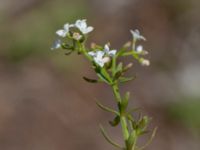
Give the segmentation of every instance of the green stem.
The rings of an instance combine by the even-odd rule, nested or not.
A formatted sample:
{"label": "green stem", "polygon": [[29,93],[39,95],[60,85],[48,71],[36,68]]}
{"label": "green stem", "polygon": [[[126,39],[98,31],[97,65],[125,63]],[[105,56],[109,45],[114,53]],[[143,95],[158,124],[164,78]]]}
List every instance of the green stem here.
{"label": "green stem", "polygon": [[[129,137],[129,133],[127,125],[127,120],[125,116],[124,117],[123,113],[120,113],[120,120],[122,131],[125,144],[126,148],[125,146],[125,150],[127,150],[127,146],[126,144]],[[115,97],[118,103],[121,103],[122,101],[118,86],[118,84],[113,84],[112,87]]]}

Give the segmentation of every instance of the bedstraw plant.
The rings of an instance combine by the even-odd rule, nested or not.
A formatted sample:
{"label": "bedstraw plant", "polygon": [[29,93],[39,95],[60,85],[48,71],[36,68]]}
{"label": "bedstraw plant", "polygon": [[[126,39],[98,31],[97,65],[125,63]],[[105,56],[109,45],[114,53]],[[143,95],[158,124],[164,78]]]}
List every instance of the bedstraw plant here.
{"label": "bedstraw plant", "polygon": [[114,115],[114,119],[108,123],[113,127],[121,126],[123,141],[123,145],[119,144],[109,137],[102,125],[100,125],[100,129],[103,135],[107,141],[115,147],[124,150],[141,150],[145,149],[147,145],[151,142],[156,132],[156,128],[152,131],[149,140],[142,146],[138,144],[138,139],[143,135],[151,131],[147,129],[150,119],[150,118],[146,116],[135,117],[134,113],[137,113],[138,109],[129,107],[128,106],[130,98],[130,93],[126,92],[123,96],[121,92],[120,93],[119,85],[123,85],[125,83],[135,79],[135,76],[131,77],[127,77],[125,74],[131,68],[133,64],[132,62],[125,64],[120,61],[122,57],[131,57],[137,61],[143,66],[149,66],[150,64],[149,60],[148,60],[143,57],[149,53],[144,49],[142,45],[138,45],[137,41],[146,41],[145,37],[140,34],[139,30],[130,30],[132,35],[132,39],[126,43],[118,50],[110,48],[112,46],[108,43],[102,46],[92,43],[90,48],[87,48],[85,44],[87,39],[88,34],[93,31],[94,28],[92,26],[88,26],[85,19],[81,20],[78,20],[73,24],[66,23],[61,30],[56,31],[57,39],[53,45],[51,49],[64,49],[66,56],[74,52],[86,58],[90,62],[93,69],[97,76],[97,79],[91,79],[87,77],[83,77],[84,80],[91,83],[104,83],[111,87],[115,100],[117,108],[117,111],[109,107],[105,106],[98,101],[96,102],[99,107],[103,110],[111,113]]}

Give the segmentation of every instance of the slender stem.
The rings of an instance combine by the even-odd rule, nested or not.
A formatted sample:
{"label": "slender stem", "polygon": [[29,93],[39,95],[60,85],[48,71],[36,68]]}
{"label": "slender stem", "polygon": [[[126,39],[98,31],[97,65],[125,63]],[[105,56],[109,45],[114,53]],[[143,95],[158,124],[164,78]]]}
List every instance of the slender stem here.
{"label": "slender stem", "polygon": [[[127,120],[125,116],[121,113],[120,114],[120,120],[122,131],[125,144],[126,148],[125,149],[127,150],[127,145],[126,144],[129,137],[129,132],[127,126]],[[113,86],[112,84],[112,88],[116,99],[118,103],[121,103],[122,101],[118,86],[118,84],[114,84]]]}

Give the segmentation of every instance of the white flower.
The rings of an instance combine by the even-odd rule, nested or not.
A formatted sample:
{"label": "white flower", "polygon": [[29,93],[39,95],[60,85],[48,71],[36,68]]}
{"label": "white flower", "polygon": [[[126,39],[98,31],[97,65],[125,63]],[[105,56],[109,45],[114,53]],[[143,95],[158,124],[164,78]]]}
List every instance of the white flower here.
{"label": "white flower", "polygon": [[74,25],[76,27],[84,34],[86,34],[90,32],[94,29],[92,26],[87,26],[86,19],[82,19],[84,20],[77,20]]}
{"label": "white flower", "polygon": [[72,26],[73,25],[69,25],[68,23],[64,25],[63,28],[64,29],[57,30],[56,33],[57,35],[64,38],[64,36],[65,38],[67,34],[68,34],[70,26],[71,28]]}
{"label": "white flower", "polygon": [[101,51],[96,51],[98,52],[89,52],[88,54],[93,57],[93,58],[95,62],[96,63],[101,67],[103,67],[106,62],[105,61],[103,56],[105,55],[105,52]]}
{"label": "white flower", "polygon": [[139,30],[135,29],[137,30],[132,31],[134,30],[130,30],[130,31],[132,35],[135,40],[144,40],[145,42],[146,38],[141,35],[140,34]]}
{"label": "white flower", "polygon": [[51,50],[57,49],[61,47],[61,40],[60,39],[56,39],[58,40],[54,40],[56,41],[54,42],[52,48],[51,46]]}
{"label": "white flower", "polygon": [[108,45],[107,44],[104,46],[104,50],[103,51],[99,50],[95,52],[92,51],[88,53],[91,57],[92,56],[95,62],[96,63],[101,67],[103,67],[105,63],[106,63],[110,61],[110,57],[113,57],[116,53],[118,51],[114,50],[110,50]]}
{"label": "white flower", "polygon": [[106,55],[107,53],[107,55],[112,57],[116,54],[117,50],[110,50],[109,46],[108,45],[107,43],[104,47],[104,51]]}

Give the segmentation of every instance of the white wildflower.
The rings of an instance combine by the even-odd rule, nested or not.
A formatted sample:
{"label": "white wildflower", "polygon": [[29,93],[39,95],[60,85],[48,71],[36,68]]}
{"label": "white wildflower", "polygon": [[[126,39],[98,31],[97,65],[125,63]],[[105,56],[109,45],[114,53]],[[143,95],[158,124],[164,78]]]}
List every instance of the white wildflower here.
{"label": "white wildflower", "polygon": [[95,52],[92,51],[88,53],[91,57],[92,56],[95,62],[96,63],[100,66],[103,67],[105,63],[109,62],[110,61],[110,57],[112,57],[116,54],[117,50],[110,50],[109,46],[107,44],[104,46],[104,50],[103,51],[99,50]]}
{"label": "white wildflower", "polygon": [[95,62],[96,63],[101,67],[103,67],[106,62],[105,61],[103,56],[106,54],[102,51],[98,51],[96,52],[89,52],[88,54],[93,57],[93,58]]}
{"label": "white wildflower", "polygon": [[134,30],[130,30],[130,31],[132,35],[135,40],[144,40],[145,42],[146,38],[140,34],[139,30],[135,29],[137,30],[132,31]]}
{"label": "white wildflower", "polygon": [[93,31],[94,28],[91,26],[87,26],[86,19],[82,19],[84,20],[77,20],[74,25],[76,27],[84,34],[86,34],[92,31]]}

